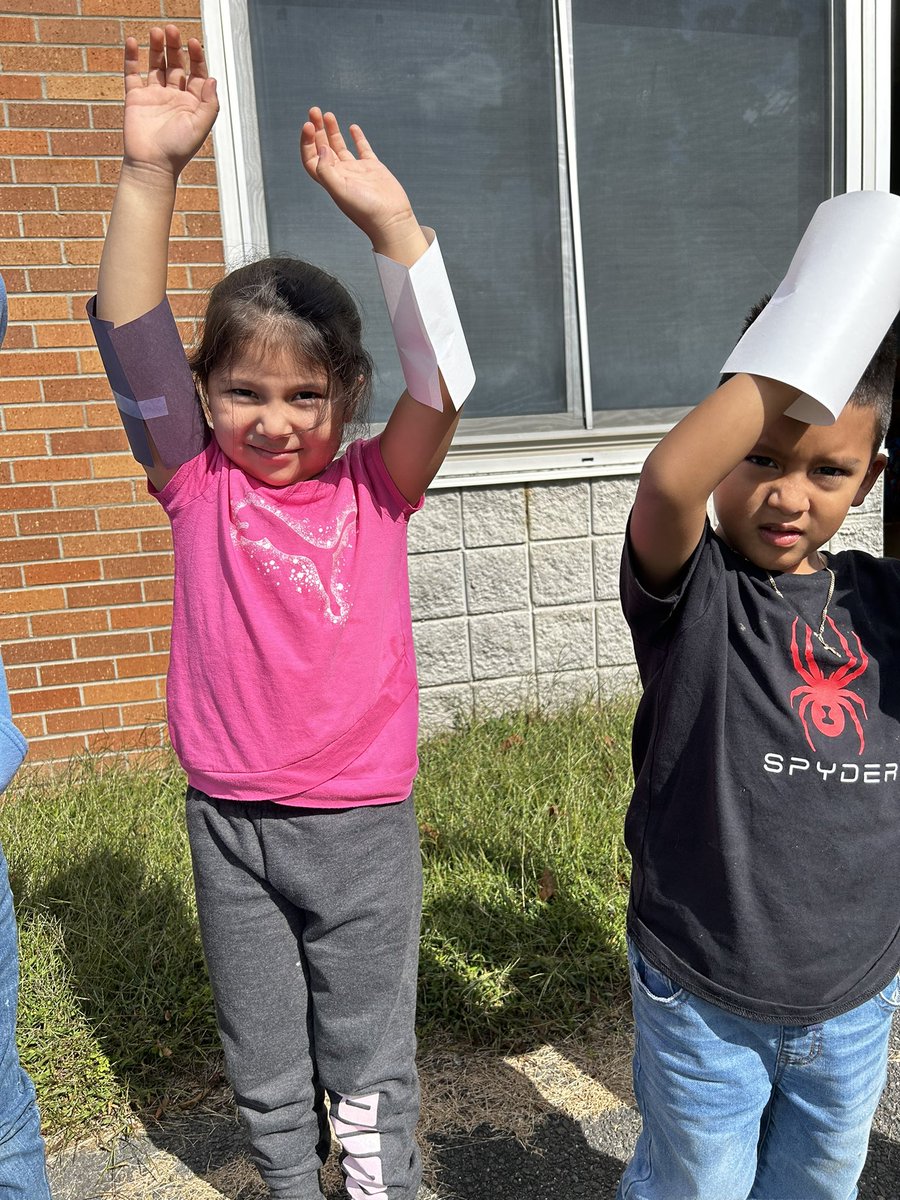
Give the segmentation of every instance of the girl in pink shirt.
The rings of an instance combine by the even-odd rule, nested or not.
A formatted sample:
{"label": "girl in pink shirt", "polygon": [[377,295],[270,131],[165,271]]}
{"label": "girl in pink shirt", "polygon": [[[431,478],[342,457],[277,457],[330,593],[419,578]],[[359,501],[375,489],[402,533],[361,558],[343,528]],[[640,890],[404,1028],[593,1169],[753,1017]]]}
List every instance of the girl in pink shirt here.
{"label": "girl in pink shirt", "polygon": [[414,1200],[420,1177],[414,1130],[418,1107],[413,1031],[421,886],[417,830],[410,794],[416,769],[417,695],[406,567],[406,527],[444,456],[474,377],[435,240],[418,225],[401,185],[374,155],[358,126],[350,126],[357,155],[347,149],[335,118],[313,107],[301,133],[301,159],[309,174],[373,243],[408,386],[381,435],[339,450],[349,425],[361,418],[373,375],[355,306],[343,286],[315,266],[289,259],[267,259],[232,272],[212,292],[200,346],[188,366],[165,295],[168,238],[178,175],[209,134],[218,106],[199,43],[191,38],[185,70],[179,30],[150,30],[150,73],[141,77],[136,40],[126,40],[123,164],[90,314],[129,440],[172,524],[175,561],[173,632],[167,694],[171,739],[188,776],[187,816],[201,929],[228,1069],[257,1165],[274,1199],[321,1198],[319,1172],[329,1147],[326,1094],[351,1198]]}

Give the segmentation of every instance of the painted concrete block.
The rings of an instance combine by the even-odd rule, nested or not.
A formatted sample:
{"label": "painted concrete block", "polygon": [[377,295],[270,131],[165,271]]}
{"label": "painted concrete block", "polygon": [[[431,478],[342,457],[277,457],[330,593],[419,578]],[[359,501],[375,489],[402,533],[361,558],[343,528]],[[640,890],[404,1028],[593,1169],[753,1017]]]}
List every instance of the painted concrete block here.
{"label": "painted concrete block", "polygon": [[530,604],[527,552],[525,544],[465,550],[465,582],[468,611],[473,614],[527,609]]}
{"label": "painted concrete block", "polygon": [[525,611],[469,617],[473,675],[476,680],[531,673],[534,669],[534,659],[531,615]]}
{"label": "painted concrete block", "polygon": [[585,538],[562,541],[533,543],[530,547],[531,571],[531,592],[534,605],[559,605],[591,601],[593,589],[590,540]]}
{"label": "painted concrete block", "polygon": [[553,482],[536,484],[527,488],[526,493],[529,537],[533,540],[549,540],[584,536],[590,532],[590,485],[587,480],[571,482]]}

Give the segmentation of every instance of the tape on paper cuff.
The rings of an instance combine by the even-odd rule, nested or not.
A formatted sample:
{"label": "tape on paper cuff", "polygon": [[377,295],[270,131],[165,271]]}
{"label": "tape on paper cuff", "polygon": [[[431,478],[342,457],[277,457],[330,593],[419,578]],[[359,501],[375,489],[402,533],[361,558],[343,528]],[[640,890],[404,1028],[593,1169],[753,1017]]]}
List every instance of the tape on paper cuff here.
{"label": "tape on paper cuff", "polygon": [[175,467],[197,456],[208,444],[210,434],[172,312],[166,298],[155,308],[133,321],[118,327],[95,316],[95,297],[87,304],[87,313],[130,446],[136,460],[148,468],[155,464],[150,441],[157,451],[157,462],[166,467]]}
{"label": "tape on paper cuff", "polygon": [[424,229],[430,247],[410,269],[380,254],[374,254],[408,393],[417,401],[440,411],[443,407],[440,382],[442,376],[447,391],[456,410],[461,407],[474,386],[475,374],[437,239],[433,230]]}
{"label": "tape on paper cuff", "polygon": [[746,372],[768,377],[796,387],[802,394],[786,412],[792,417],[811,424],[830,424],[836,419],[854,391],[900,307],[900,196],[871,191],[840,195],[819,206],[796,251],[786,277],[725,362],[723,373]]}

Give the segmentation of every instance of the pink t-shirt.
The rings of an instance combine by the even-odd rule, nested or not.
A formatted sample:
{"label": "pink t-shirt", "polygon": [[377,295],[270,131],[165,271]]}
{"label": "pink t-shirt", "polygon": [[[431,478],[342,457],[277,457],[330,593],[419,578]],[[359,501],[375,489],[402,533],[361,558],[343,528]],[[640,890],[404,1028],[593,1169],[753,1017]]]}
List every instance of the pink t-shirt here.
{"label": "pink t-shirt", "polygon": [[172,522],[175,560],[175,593],[167,700],[171,740],[191,785],[214,797],[244,801],[267,800],[304,806],[338,807],[399,801],[408,797],[417,767],[417,691],[406,561],[407,520],[414,510],[387,475],[377,438],[355,442],[317,478],[285,487],[269,487],[235,467],[213,440],[204,452],[181,467],[157,497]]}

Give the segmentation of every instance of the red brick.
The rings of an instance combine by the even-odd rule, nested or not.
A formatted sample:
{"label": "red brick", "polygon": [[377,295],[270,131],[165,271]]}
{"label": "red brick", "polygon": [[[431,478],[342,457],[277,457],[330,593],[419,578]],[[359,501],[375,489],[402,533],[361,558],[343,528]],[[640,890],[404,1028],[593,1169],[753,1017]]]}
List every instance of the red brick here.
{"label": "red brick", "polygon": [[90,585],[79,587],[70,587],[66,589],[65,596],[68,607],[73,608],[134,604],[141,603],[142,597],[140,585],[136,583]]}
{"label": "red brick", "polygon": [[168,654],[171,648],[171,628],[163,629],[151,631],[151,645],[154,652]]}
{"label": "red brick", "polygon": [[155,680],[137,680],[83,685],[85,704],[99,705],[113,703],[137,702],[157,699]]}
{"label": "red brick", "polygon": [[0,562],[9,563],[15,563],[32,562],[38,560],[56,560],[59,556],[59,539],[54,537],[42,538],[19,538],[0,542]]}
{"label": "red brick", "polygon": [[27,45],[0,46],[0,66],[4,70],[33,71],[42,74],[53,71],[82,71],[84,67],[84,57],[81,48],[67,48]]}
{"label": "red brick", "polygon": [[[18,529],[21,536],[27,536],[45,533],[50,534],[81,532],[96,529],[96,513],[90,510],[71,510],[59,511],[52,510],[43,512],[21,513],[17,516]],[[64,540],[63,545],[64,554],[66,544]]]}
{"label": "red brick", "polygon": [[[25,292],[28,288],[27,277],[25,271],[18,269],[12,269],[4,271],[4,278],[8,295]],[[2,208],[2,198],[6,193],[6,189],[0,189],[0,208]],[[184,268],[178,268],[180,271]]]}
{"label": "red brick", "polygon": [[[0,187],[0,210],[18,212],[25,210],[38,210],[56,208],[56,203],[53,191],[50,187],[18,187]],[[11,285],[9,291],[19,291],[24,289]]]}
{"label": "red brick", "polygon": [[[100,73],[113,73],[121,76],[123,65],[123,51],[121,47],[88,46],[85,51],[88,71]],[[147,68],[147,45],[142,45],[140,49],[140,64],[142,73],[146,74]]]}
{"label": "red brick", "polygon": [[65,592],[59,588],[51,588],[43,589],[31,588],[14,596],[7,596],[0,598],[0,603],[7,605],[14,605],[17,612],[37,612],[61,609],[65,607]]}
{"label": "red brick", "polygon": [[29,620],[35,636],[42,636],[83,633],[96,633],[105,632],[108,628],[107,610],[95,610],[86,609],[59,613],[42,613],[33,615]]}
{"label": "red brick", "polygon": [[166,722],[166,704],[162,699],[141,704],[126,705],[122,707],[122,723],[127,726],[134,725],[143,725]]}
{"label": "red brick", "polygon": [[85,636],[76,638],[76,654],[79,659],[106,656],[117,656],[148,653],[150,646],[149,635],[145,632],[118,633],[95,636]]}
{"label": "red brick", "polygon": [[146,552],[163,551],[172,554],[172,538],[170,528],[166,528],[150,529],[146,530],[140,534],[140,550]]}
{"label": "red brick", "polygon": [[[100,431],[79,431],[50,434],[50,446],[52,455],[71,454],[101,454],[120,449],[119,439],[116,435],[119,431],[104,430]],[[122,431],[122,448],[128,444]]]}
{"label": "red brick", "polygon": [[172,578],[167,578],[163,579],[153,579],[147,580],[142,584],[143,597],[146,601],[151,603],[161,601],[171,600],[173,595],[173,582]]}
{"label": "red brick", "polygon": [[88,747],[92,753],[117,752],[125,750],[144,750],[157,748],[164,744],[164,732],[160,726],[140,729],[113,730],[87,735]]}
{"label": "red brick", "polygon": [[31,13],[39,15],[54,14],[76,14],[78,10],[78,0],[5,0],[5,9],[11,13]]}
{"label": "red brick", "polygon": [[41,564],[25,565],[24,572],[26,586],[58,583],[65,584],[98,580],[102,577],[99,564],[96,560],[75,560]]}
{"label": "red brick", "polygon": [[33,349],[35,344],[33,328],[28,325],[10,325],[7,330],[6,336],[3,344],[6,349]]}
{"label": "red brick", "polygon": [[45,717],[48,732],[52,734],[69,733],[79,731],[95,731],[121,727],[121,711],[116,707],[101,709],[82,709],[64,713],[47,713]]}
{"label": "red brick", "polygon": [[170,261],[174,263],[199,263],[204,264],[219,263],[223,261],[221,242],[213,240],[187,239],[183,240],[177,239],[170,242]]}
{"label": "red brick", "polygon": [[[106,661],[96,661],[85,663],[69,663],[50,666],[41,669],[41,687],[53,687],[67,685],[74,685],[86,682],[90,683],[114,678],[113,663]],[[48,721],[48,726],[51,732],[64,732],[68,730],[60,728],[52,729]],[[83,728],[97,728],[94,724]],[[70,729],[81,728],[83,726],[71,726]]]}
{"label": "red brick", "polygon": [[[103,217],[99,214],[73,213],[62,214],[54,213],[23,214],[23,232],[26,237],[70,239],[75,238],[102,238],[104,231]],[[77,316],[82,317],[84,310],[82,305],[81,311],[74,310]],[[53,299],[63,299],[69,307],[69,297],[59,297]],[[68,311],[64,314],[49,314],[52,316],[69,315]]]}
{"label": "red brick", "polygon": [[112,629],[139,628],[146,628],[154,626],[167,626],[171,623],[172,610],[170,604],[163,604],[153,605],[146,604],[130,608],[114,608],[108,611]]}
{"label": "red brick", "polygon": [[23,184],[48,183],[52,184],[89,183],[97,183],[97,167],[94,161],[82,159],[63,159],[51,158],[15,159],[14,163],[17,183]]}
{"label": "red brick", "polygon": [[[41,398],[41,381],[37,379],[30,379],[21,377],[13,381],[5,381],[2,385],[3,404],[30,403],[40,402]],[[4,276],[8,277],[9,272],[4,272]]]}
{"label": "red brick", "polygon": [[135,554],[124,558],[103,558],[104,579],[140,578],[147,579],[155,577],[166,576],[172,574],[172,554],[142,555]]}
{"label": "red brick", "polygon": [[18,460],[12,464],[15,483],[26,483],[50,480],[67,481],[91,478],[91,460],[77,458],[55,459],[42,458],[35,460]]}
{"label": "red brick", "polygon": [[96,482],[56,486],[56,502],[61,507],[75,507],[130,504],[134,497],[132,484],[123,482]]}
{"label": "red brick", "polygon": [[221,238],[221,219],[218,213],[187,213],[184,218],[187,235],[193,237],[210,237]]}
{"label": "red brick", "polygon": [[83,76],[73,76],[53,75],[46,77],[44,84],[47,99],[79,101],[114,100],[121,104],[124,94],[123,82],[121,76],[107,76],[94,73]]}
{"label": "red brick", "polygon": [[[78,376],[60,379],[49,378],[44,380],[44,393],[47,403],[59,402],[92,401],[109,394],[109,386],[105,378],[86,379]],[[116,408],[110,400],[111,407]]]}
{"label": "red brick", "polygon": [[57,241],[39,240],[34,241],[18,239],[14,241],[0,242],[0,263],[7,265],[33,266],[45,264],[60,264],[62,260],[61,246]]}
{"label": "red brick", "polygon": [[3,92],[4,98],[9,100],[22,99],[38,99],[42,97],[41,82],[37,76],[15,75],[6,73],[3,77]]}
{"label": "red brick", "polygon": [[78,364],[76,354],[63,352],[49,354],[42,353],[5,353],[0,361],[0,376],[8,377],[19,376],[30,377],[53,373],[58,374],[75,373]]}
{"label": "red brick", "polygon": [[91,532],[84,534],[74,534],[63,538],[62,544],[64,557],[108,556],[115,554],[133,554],[138,552],[138,533],[121,533],[115,534]]}
{"label": "red brick", "polygon": [[[0,567],[0,589],[5,589],[7,592],[24,587],[22,568],[18,566],[7,566],[5,567]],[[9,603],[10,597],[7,595],[4,599],[6,603]]]}
{"label": "red brick", "polygon": [[67,241],[65,245],[65,259],[68,263],[88,265],[95,265],[99,263],[103,245],[100,239],[89,241]]}
{"label": "red brick", "polygon": [[170,21],[171,15],[168,9],[168,3],[162,5],[159,0],[81,0],[83,16],[116,16],[154,19],[157,24],[162,17]]}
{"label": "red brick", "polygon": [[64,760],[84,752],[87,748],[87,739],[82,735],[64,736],[33,740],[30,744],[29,751],[29,761],[33,766],[39,762],[52,762]]}
{"label": "red brick", "polygon": [[196,186],[179,188],[176,197],[176,207],[178,211],[187,212],[219,212],[219,200],[217,188]]}
{"label": "red brick", "polygon": [[70,321],[64,324],[49,323],[36,325],[35,330],[38,348],[83,348],[87,337],[89,337],[81,323]]}
{"label": "red brick", "polygon": [[0,17],[0,42],[17,43],[32,43],[36,41],[35,21],[28,18],[5,17]]}
{"label": "red brick", "polygon": [[[38,21],[39,31],[39,40],[43,43],[82,46],[99,44],[117,46],[123,43],[121,28],[119,21],[105,21],[94,19],[64,19],[58,20],[47,19]],[[35,40],[23,38],[10,40]]]}
{"label": "red brick", "polygon": [[10,297],[9,305],[9,321],[31,321],[68,319],[70,315],[68,298],[63,296],[40,296],[36,297],[26,295]]}
{"label": "red brick", "polygon": [[40,689],[36,691],[22,691],[14,693],[10,696],[13,713],[41,713],[49,710],[74,708],[80,704],[80,696],[77,688],[59,688],[57,689]]}
{"label": "red brick", "polygon": [[[100,510],[98,514],[101,529],[130,529],[144,527],[169,527],[166,518],[161,508],[155,501],[151,503],[136,503],[126,508],[110,508]],[[144,546],[145,550],[161,548]]]}
{"label": "red brick", "polygon": [[[133,478],[141,468],[130,455],[122,453],[97,456],[93,459],[94,474],[97,479],[123,478]],[[108,430],[108,436],[121,444],[128,444],[121,430]],[[117,448],[111,445],[110,449]]]}
{"label": "red brick", "polygon": [[[86,409],[86,425],[95,428],[121,428],[121,423],[116,406],[112,401],[104,404],[96,403],[88,405]],[[105,378],[102,382],[102,386],[108,388],[108,384]]]}
{"label": "red brick", "polygon": [[122,103],[109,103],[97,102],[90,105],[91,126],[96,129],[120,130],[122,126]]}
{"label": "red brick", "polygon": [[45,436],[41,433],[27,433],[18,432],[0,434],[0,456],[6,458],[43,456],[47,453]]}
{"label": "red brick", "polygon": [[121,657],[117,659],[117,672],[120,679],[144,677],[151,675],[161,675],[165,673],[168,665],[168,653],[158,653],[152,655],[128,657]]}
{"label": "red brick", "polygon": [[0,618],[0,643],[16,639],[23,639],[30,637],[29,620],[23,616],[9,616]]}
{"label": "red brick", "polygon": [[10,128],[20,128],[40,130],[45,129],[80,129],[89,127],[89,112],[87,106],[76,104],[61,104],[45,102],[41,103],[9,105]]}
{"label": "red brick", "polygon": [[45,731],[44,719],[42,715],[27,716],[20,716],[16,719],[16,725],[27,739],[35,738],[43,735]]}
{"label": "red brick", "polygon": [[0,214],[0,237],[9,238],[20,236],[21,232],[21,217],[17,214],[10,213]]}
{"label": "red brick", "polygon": [[88,267],[60,267],[56,268],[36,268],[27,272],[32,291],[63,292],[69,294],[74,290],[87,290],[95,287],[97,274],[96,269]]}
{"label": "red brick", "polygon": [[10,665],[18,665],[54,662],[73,659],[71,639],[40,640],[33,638],[27,641],[9,645],[4,652],[5,661]]}
{"label": "red brick", "polygon": [[200,266],[193,266],[189,268],[192,287],[205,291],[213,287],[225,274],[224,267]]}
{"label": "red brick", "polygon": [[32,689],[39,687],[39,680],[37,668],[33,666],[25,667],[7,667],[6,672],[7,681],[10,691]]}
{"label": "red brick", "polygon": [[99,211],[110,212],[116,188],[109,186],[97,186],[68,187],[62,186],[58,188],[59,204],[59,211],[63,212],[70,211],[74,212],[85,211],[94,212]]}
{"label": "red brick", "polygon": [[[72,155],[99,155],[122,156],[122,139],[121,128],[117,131],[63,132],[53,131],[50,135],[50,147],[53,154]],[[43,150],[38,152],[45,152],[46,145]],[[117,51],[118,56],[122,52]]]}

